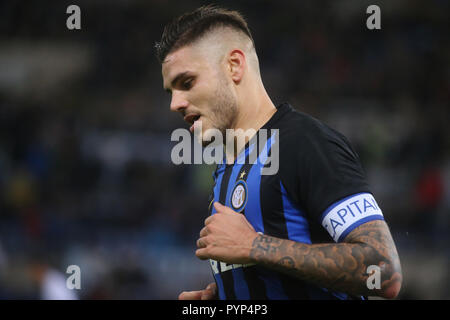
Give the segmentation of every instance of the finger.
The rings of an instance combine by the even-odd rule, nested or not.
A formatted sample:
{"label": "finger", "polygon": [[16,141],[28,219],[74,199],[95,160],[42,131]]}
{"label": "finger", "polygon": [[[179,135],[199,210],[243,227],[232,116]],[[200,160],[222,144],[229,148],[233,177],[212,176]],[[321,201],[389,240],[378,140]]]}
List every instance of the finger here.
{"label": "finger", "polygon": [[205,240],[205,238],[199,238],[196,243],[198,249],[199,248],[204,248],[208,245],[207,244]]}
{"label": "finger", "polygon": [[217,293],[217,286],[215,282],[213,282],[209,284],[206,289],[209,290],[211,290],[215,296]]}
{"label": "finger", "polygon": [[206,289],[210,290],[208,289],[214,289],[215,291],[216,287],[216,283],[215,282],[211,282],[213,283],[208,284],[206,288]]}
{"label": "finger", "polygon": [[201,230],[199,235],[201,236],[199,237],[204,237],[208,235],[210,232],[210,231],[209,227],[206,226],[201,229],[203,230]]}
{"label": "finger", "polygon": [[202,298],[203,290],[199,290],[201,291],[185,291],[180,294],[178,298],[180,300],[199,300]]}
{"label": "finger", "polygon": [[207,248],[200,248],[198,249],[197,249],[195,253],[198,258],[202,260],[206,260],[206,259],[210,258],[210,256],[208,252]]}
{"label": "finger", "polygon": [[204,290],[203,291],[203,292],[201,296],[201,300],[211,300],[215,299],[215,293],[212,289],[208,289],[208,288]]}
{"label": "finger", "polygon": [[220,212],[224,209],[222,208],[226,208],[227,207],[223,205],[219,202],[214,202],[214,204],[213,205],[217,212]]}
{"label": "finger", "polygon": [[237,213],[229,207],[226,206],[219,203],[220,202],[215,202],[214,204],[215,210],[216,208],[217,213]]}
{"label": "finger", "polygon": [[206,227],[209,223],[211,223],[214,218],[214,215],[216,214],[214,214],[205,219],[205,222],[204,223]]}

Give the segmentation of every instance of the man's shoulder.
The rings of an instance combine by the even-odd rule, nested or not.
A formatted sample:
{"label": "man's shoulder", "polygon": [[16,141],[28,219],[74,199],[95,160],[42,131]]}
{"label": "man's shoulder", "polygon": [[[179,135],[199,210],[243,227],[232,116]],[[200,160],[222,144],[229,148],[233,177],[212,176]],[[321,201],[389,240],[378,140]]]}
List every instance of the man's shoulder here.
{"label": "man's shoulder", "polygon": [[280,137],[280,143],[283,144],[296,144],[294,145],[307,144],[316,142],[318,143],[328,141],[339,141],[346,142],[345,136],[325,123],[321,120],[311,115],[290,107],[289,111],[285,114],[279,123]]}

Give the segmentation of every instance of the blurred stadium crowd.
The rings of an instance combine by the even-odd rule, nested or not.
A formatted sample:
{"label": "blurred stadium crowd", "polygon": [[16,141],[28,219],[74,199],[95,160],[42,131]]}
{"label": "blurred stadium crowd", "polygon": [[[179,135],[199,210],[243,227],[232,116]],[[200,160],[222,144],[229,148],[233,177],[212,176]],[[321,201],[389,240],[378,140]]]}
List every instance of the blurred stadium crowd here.
{"label": "blurred stadium crowd", "polygon": [[[160,39],[163,27],[172,17],[207,3],[203,1],[95,1],[4,1],[0,3],[0,299],[175,299],[181,290],[201,288],[212,279],[208,263],[197,260],[194,254],[195,241],[206,217],[207,201],[212,183],[212,167],[201,165],[174,165],[170,160],[172,130],[185,126],[180,116],[169,112],[169,98],[163,90],[160,67],[153,53],[154,42]],[[309,113],[345,134],[358,151],[372,187],[397,243],[405,278],[399,299],[450,299],[450,234],[450,81],[448,27],[449,2],[441,0],[423,1],[377,1],[382,13],[382,30],[371,31],[366,28],[366,7],[372,2],[347,0],[339,1],[261,1],[215,2],[241,11],[247,18],[255,39],[265,86],[276,104],[287,101],[300,110]],[[66,267],[73,264],[81,267],[81,290],[58,295],[58,287],[65,286]],[[69,31],[66,27],[66,7],[74,3],[81,7],[81,30]]]}

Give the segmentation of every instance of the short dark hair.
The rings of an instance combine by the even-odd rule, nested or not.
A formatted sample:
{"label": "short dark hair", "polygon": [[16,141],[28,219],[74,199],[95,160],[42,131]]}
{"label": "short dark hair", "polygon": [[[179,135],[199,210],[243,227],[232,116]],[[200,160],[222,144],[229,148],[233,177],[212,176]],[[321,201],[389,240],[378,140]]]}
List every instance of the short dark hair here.
{"label": "short dark hair", "polygon": [[239,12],[225,9],[212,5],[203,6],[191,12],[186,13],[176,18],[166,25],[163,32],[161,41],[155,44],[157,58],[162,63],[166,57],[170,52],[193,42],[201,37],[207,32],[219,27],[229,27],[242,32],[250,38],[254,47],[254,41],[250,31],[244,18]]}

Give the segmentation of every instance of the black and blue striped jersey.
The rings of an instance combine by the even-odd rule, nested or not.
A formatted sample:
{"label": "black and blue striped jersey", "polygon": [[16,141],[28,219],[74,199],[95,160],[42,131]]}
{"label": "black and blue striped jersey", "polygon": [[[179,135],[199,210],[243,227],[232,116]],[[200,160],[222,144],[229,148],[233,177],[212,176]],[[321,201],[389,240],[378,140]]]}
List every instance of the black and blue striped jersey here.
{"label": "black and blue striped jersey", "polygon": [[[344,136],[313,117],[295,110],[289,104],[285,103],[279,106],[275,114],[259,131],[266,130],[268,138],[262,141],[258,134],[251,139],[232,164],[223,163],[218,165],[213,175],[214,181],[211,203],[217,201],[244,215],[257,232],[276,237],[309,244],[342,241],[348,233],[361,224],[376,219],[383,219],[383,215],[370,191],[358,156]],[[226,263],[209,259],[217,286],[220,299],[348,299],[353,298],[344,293],[330,291],[293,277],[256,264],[243,265]],[[274,159],[273,150],[277,150],[279,162],[278,171],[274,174],[262,174],[262,169],[269,165],[268,159]],[[249,161],[254,151],[257,155],[257,161]],[[215,208],[210,204],[209,214],[215,214]]]}

